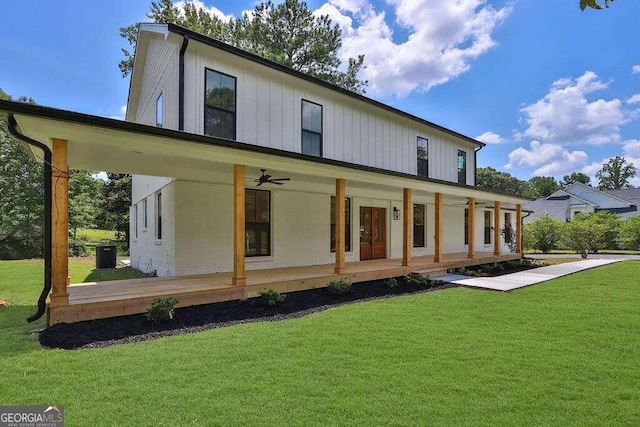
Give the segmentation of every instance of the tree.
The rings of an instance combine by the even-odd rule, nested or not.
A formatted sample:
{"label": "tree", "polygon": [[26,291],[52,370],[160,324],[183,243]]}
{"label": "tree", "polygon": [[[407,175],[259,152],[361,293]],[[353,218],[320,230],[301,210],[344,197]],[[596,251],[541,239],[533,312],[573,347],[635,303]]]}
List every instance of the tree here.
{"label": "tree", "polygon": [[528,182],[520,180],[508,173],[498,171],[490,166],[486,168],[477,168],[476,186],[482,188],[486,189],[514,195],[525,195],[528,191]]}
{"label": "tree", "polygon": [[69,226],[73,238],[77,239],[77,228],[92,228],[96,226],[96,221],[100,206],[102,195],[101,189],[103,184],[101,180],[95,177],[93,173],[88,171],[71,170],[69,174]]}
{"label": "tree", "polygon": [[543,176],[539,177],[533,177],[529,180],[529,184],[531,191],[528,196],[534,198],[548,197],[549,196],[560,189],[560,184],[556,181],[554,177],[548,176]]}
{"label": "tree", "polygon": [[603,190],[614,190],[633,187],[628,181],[635,176],[637,171],[633,163],[627,163],[627,161],[624,157],[616,156],[603,165],[602,169],[596,173],[596,177],[598,180],[598,189]]}
{"label": "tree", "polygon": [[582,258],[587,258],[588,254],[604,248],[606,244],[607,225],[599,222],[597,216],[590,214],[585,215],[580,215],[574,218],[571,222],[566,224],[564,228],[564,242],[567,247],[581,254]]}
{"label": "tree", "polygon": [[587,185],[590,185],[592,179],[587,175],[583,173],[579,172],[574,172],[569,175],[565,175],[560,183],[561,188],[565,188],[577,182]]}
{"label": "tree", "polygon": [[[580,0],[580,7],[583,12],[587,7],[595,9],[603,9],[603,7],[599,4],[598,0]],[[605,0],[605,7],[609,8],[609,3],[615,0]]]}
{"label": "tree", "polygon": [[[8,131],[6,114],[0,112],[0,259],[15,259],[42,256],[43,246],[44,208],[43,201],[44,186],[43,181],[43,166],[29,156],[19,141],[14,138]],[[0,98],[10,100],[10,96],[0,89]],[[20,99],[29,102],[34,100]]]}
{"label": "tree", "polygon": [[564,227],[564,223],[554,219],[546,215],[545,215],[530,223],[524,225],[524,243],[527,248],[539,250],[544,253],[547,253],[551,250],[557,248],[562,236],[562,231]]}
{"label": "tree", "polygon": [[129,208],[131,204],[131,175],[125,174],[107,173],[107,179],[102,188],[102,196],[101,211],[97,218],[99,227],[108,230],[114,230],[125,235],[128,248],[129,240]]}
{"label": "tree", "polygon": [[604,249],[616,249],[620,223],[620,215],[607,211],[602,210],[594,213],[586,214],[587,215],[582,214],[575,217],[573,221],[590,221],[590,223],[599,226],[601,225],[605,228],[603,234],[595,236],[593,240],[593,246],[589,249],[593,253],[598,253],[599,250]]}
{"label": "tree", "polygon": [[[156,23],[173,23],[248,51],[291,68],[337,85],[345,89],[358,93],[364,93],[368,82],[356,78],[364,63],[364,55],[359,55],[355,58],[349,58],[346,71],[341,71],[341,62],[337,54],[342,45],[342,37],[339,25],[333,25],[328,15],[316,16],[308,9],[306,3],[295,0],[287,0],[275,6],[271,1],[257,5],[250,14],[245,12],[242,17],[224,21],[190,2],[185,2],[182,11],[169,0],[160,0],[151,2],[151,10],[146,16]],[[122,49],[125,58],[119,64],[124,78],[130,73],[133,66],[135,46],[137,42],[137,24],[120,28],[120,35],[127,40],[133,49]]]}
{"label": "tree", "polygon": [[640,251],[640,216],[634,216],[622,221],[620,226],[619,233],[619,241],[623,244],[625,248],[632,250]]}

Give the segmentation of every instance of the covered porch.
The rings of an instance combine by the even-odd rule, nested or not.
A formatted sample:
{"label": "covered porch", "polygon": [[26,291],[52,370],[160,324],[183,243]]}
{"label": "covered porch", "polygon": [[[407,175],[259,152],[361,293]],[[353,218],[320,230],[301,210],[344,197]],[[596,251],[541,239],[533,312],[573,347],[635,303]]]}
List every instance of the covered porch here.
{"label": "covered porch", "polygon": [[[48,315],[48,325],[144,312],[154,298],[174,296],[185,306],[252,297],[265,288],[283,292],[323,287],[331,280],[342,277],[357,282],[401,276],[413,272],[431,274],[451,268],[515,259],[521,256],[522,199],[462,185],[364,166],[182,132],[24,104],[13,103],[10,110],[19,127],[20,133],[50,148],[53,154],[51,275],[52,285]],[[222,202],[232,211],[229,222],[219,225],[229,230],[229,238],[222,243],[231,263],[227,272],[194,276],[189,275],[86,284],[68,284],[68,168],[171,177],[186,182],[214,183],[230,189]],[[335,254],[326,254],[333,263],[319,262],[315,265],[259,267],[255,264],[247,266],[245,215],[246,188],[262,167],[293,178],[288,191],[306,191],[313,194],[326,194],[334,197]],[[357,261],[358,252],[345,253],[345,202],[350,190],[374,200],[382,192],[395,194],[392,199],[386,199],[387,229],[390,241],[379,260]],[[429,252],[415,252],[413,245],[413,223],[414,201],[419,200],[430,208],[429,233],[423,231]],[[500,216],[504,205],[514,206],[515,242],[513,252],[504,250],[501,244]],[[485,207],[485,221],[490,210],[494,227],[484,227],[484,235],[491,234],[490,245],[477,244],[482,229],[476,225],[476,208],[479,204]],[[464,231],[465,245],[446,250],[448,239],[460,239]],[[449,212],[465,212],[465,223],[444,218]],[[37,149],[32,149],[35,156],[40,157]],[[315,242],[326,248],[326,242]],[[460,247],[468,249],[461,254]]]}

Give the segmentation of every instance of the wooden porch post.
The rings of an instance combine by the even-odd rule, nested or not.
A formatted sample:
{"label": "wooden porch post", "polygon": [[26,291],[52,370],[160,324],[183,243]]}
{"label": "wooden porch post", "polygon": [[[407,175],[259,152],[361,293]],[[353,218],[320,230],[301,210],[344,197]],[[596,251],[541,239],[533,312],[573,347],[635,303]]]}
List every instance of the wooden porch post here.
{"label": "wooden porch post", "polygon": [[234,266],[232,278],[232,284],[235,286],[242,286],[246,285],[245,261],[245,166],[236,164],[234,168],[233,205],[233,240]]}
{"label": "wooden porch post", "polygon": [[517,203],[516,208],[516,253],[522,254],[522,205]]}
{"label": "wooden porch post", "polygon": [[409,266],[411,262],[411,251],[412,243],[411,226],[413,209],[412,202],[412,193],[410,188],[404,188],[403,197],[403,253],[402,266]]}
{"label": "wooden porch post", "polygon": [[345,251],[345,229],[346,225],[345,214],[345,180],[341,178],[336,178],[335,212],[335,261],[334,274],[343,274],[346,272]]}
{"label": "wooden porch post", "polygon": [[442,206],[442,193],[435,193],[435,249],[434,262],[441,262],[443,259],[442,255],[443,247],[443,229]]}
{"label": "wooden porch post", "polygon": [[68,268],[68,178],[67,141],[53,138],[52,143],[52,270],[51,274],[52,280],[52,293],[50,297],[50,307],[68,306],[68,292],[67,287],[69,283]]}
{"label": "wooden porch post", "polygon": [[468,197],[468,234],[467,238],[468,242],[468,251],[467,258],[472,259],[474,258],[475,246],[475,197]]}
{"label": "wooden porch post", "polygon": [[500,201],[494,201],[494,256],[499,256],[500,254]]}

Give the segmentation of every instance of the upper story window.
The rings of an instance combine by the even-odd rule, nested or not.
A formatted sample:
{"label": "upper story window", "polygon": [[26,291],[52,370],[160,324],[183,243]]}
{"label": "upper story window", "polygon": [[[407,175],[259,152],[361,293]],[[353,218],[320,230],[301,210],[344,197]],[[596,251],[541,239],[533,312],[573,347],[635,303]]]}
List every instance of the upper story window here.
{"label": "upper story window", "polygon": [[427,177],[429,176],[428,161],[428,140],[419,136],[417,138],[417,176]]}
{"label": "upper story window", "polygon": [[466,151],[460,150],[458,150],[457,160],[458,178],[458,184],[462,184],[466,185]]}
{"label": "upper story window", "polygon": [[163,127],[163,95],[161,92],[156,101],[156,126],[159,127]]}
{"label": "upper story window", "polygon": [[236,78],[210,69],[206,69],[205,113],[204,128],[204,132],[206,135],[228,139],[235,140],[236,134]]}
{"label": "upper story window", "polygon": [[302,153],[322,157],[322,105],[317,104],[303,99],[302,102]]}

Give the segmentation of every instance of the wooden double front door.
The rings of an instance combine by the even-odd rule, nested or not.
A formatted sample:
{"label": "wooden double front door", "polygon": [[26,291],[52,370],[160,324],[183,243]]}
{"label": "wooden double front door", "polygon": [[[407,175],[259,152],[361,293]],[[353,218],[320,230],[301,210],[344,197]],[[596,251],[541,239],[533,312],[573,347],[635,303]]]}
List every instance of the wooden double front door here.
{"label": "wooden double front door", "polygon": [[377,259],[386,258],[386,208],[364,207],[360,207],[360,260]]}

